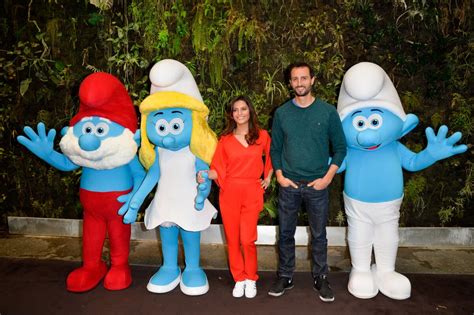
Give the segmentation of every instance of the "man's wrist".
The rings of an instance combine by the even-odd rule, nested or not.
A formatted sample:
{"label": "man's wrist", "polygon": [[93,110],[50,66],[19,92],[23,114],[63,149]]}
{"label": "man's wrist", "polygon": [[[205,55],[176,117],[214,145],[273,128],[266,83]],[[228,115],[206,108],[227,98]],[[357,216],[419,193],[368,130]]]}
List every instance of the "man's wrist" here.
{"label": "man's wrist", "polygon": [[277,181],[279,181],[285,178],[283,175],[282,171],[281,170],[277,170],[276,169],[275,174]]}
{"label": "man's wrist", "polygon": [[330,183],[331,183],[336,173],[339,168],[337,165],[333,164],[331,164],[328,171],[323,178]]}
{"label": "man's wrist", "polygon": [[330,174],[326,174],[323,178],[323,180],[329,183],[331,183],[334,176],[333,176]]}
{"label": "man's wrist", "polygon": [[286,178],[282,175],[278,177],[277,175],[277,182],[281,183],[282,182],[286,180]]}

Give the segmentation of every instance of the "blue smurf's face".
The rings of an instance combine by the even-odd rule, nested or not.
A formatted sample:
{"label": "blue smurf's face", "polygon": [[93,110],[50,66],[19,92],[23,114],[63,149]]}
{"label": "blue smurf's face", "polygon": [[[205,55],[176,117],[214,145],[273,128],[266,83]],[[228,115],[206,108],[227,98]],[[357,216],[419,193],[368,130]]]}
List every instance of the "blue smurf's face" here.
{"label": "blue smurf's face", "polygon": [[402,135],[403,121],[389,110],[377,107],[370,107],[356,110],[347,115],[342,122],[347,144],[351,148],[370,151],[372,150],[376,150],[390,143],[399,139]]}
{"label": "blue smurf's face", "polygon": [[83,150],[88,151],[93,151],[97,150],[100,146],[102,141],[108,138],[120,136],[124,132],[124,127],[118,124],[113,122],[108,119],[96,116],[92,116],[90,117],[86,117],[84,118],[73,126],[73,133],[79,140],[79,145]]}
{"label": "blue smurf's face", "polygon": [[150,113],[147,118],[147,125],[146,130],[149,140],[156,146],[175,151],[179,150],[189,145],[190,143],[192,127],[192,118],[190,110],[182,108],[171,108],[167,109],[159,110]]}

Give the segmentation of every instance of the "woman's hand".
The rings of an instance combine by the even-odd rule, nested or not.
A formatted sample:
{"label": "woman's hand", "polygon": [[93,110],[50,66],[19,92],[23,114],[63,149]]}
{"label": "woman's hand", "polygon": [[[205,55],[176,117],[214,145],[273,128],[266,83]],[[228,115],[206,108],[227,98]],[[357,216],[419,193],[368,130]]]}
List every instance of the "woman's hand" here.
{"label": "woman's hand", "polygon": [[217,172],[214,170],[203,170],[197,172],[196,179],[198,183],[203,183],[207,180],[216,180],[218,176],[217,177]]}
{"label": "woman's hand", "polygon": [[267,177],[268,178],[266,178],[262,180],[260,180],[261,187],[265,190],[268,188],[271,182],[272,173],[273,173],[271,170],[270,172]]}
{"label": "woman's hand", "polygon": [[270,183],[270,179],[267,178],[267,179],[260,180],[261,187],[265,190],[267,189]]}

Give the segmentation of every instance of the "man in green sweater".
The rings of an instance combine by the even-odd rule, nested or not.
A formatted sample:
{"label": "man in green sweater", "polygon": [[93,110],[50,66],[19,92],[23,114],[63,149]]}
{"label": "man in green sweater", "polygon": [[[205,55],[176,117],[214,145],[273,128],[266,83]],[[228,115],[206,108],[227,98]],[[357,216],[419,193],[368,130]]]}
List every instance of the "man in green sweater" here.
{"label": "man in green sweater", "polygon": [[271,157],[277,180],[280,186],[278,200],[279,222],[279,257],[278,278],[268,293],[272,296],[282,296],[286,290],[293,287],[293,275],[295,267],[295,241],[294,237],[300,205],[304,202],[307,212],[311,232],[312,274],[314,281],[314,287],[319,293],[320,299],[325,302],[334,302],[334,295],[328,281],[327,248],[326,227],[328,215],[329,201],[327,188],[346,155],[346,143],[341,123],[335,107],[315,98],[312,94],[312,89],[315,79],[313,70],[307,63],[294,63],[287,68],[289,75],[289,82],[296,96],[277,109],[273,120],[272,131]]}

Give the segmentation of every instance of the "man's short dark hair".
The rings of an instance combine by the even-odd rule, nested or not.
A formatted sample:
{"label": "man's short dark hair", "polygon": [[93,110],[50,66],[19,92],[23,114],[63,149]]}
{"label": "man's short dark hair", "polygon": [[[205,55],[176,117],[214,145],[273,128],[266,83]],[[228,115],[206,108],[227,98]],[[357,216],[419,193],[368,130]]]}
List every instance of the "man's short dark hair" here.
{"label": "man's short dark hair", "polygon": [[314,69],[307,63],[302,61],[298,61],[291,64],[286,68],[284,73],[285,81],[288,82],[290,81],[291,77],[291,73],[292,69],[297,68],[305,67],[309,69],[311,79],[312,78],[316,75],[315,74]]}

